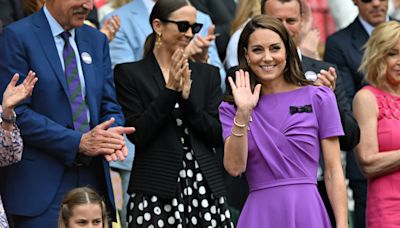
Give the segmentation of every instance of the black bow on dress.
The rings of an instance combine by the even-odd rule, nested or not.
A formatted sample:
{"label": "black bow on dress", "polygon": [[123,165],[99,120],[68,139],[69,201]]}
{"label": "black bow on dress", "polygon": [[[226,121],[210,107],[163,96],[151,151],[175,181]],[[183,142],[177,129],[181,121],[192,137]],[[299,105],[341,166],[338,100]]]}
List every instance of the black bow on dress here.
{"label": "black bow on dress", "polygon": [[312,106],[310,105],[305,105],[303,106],[290,106],[290,114],[292,114],[292,115],[296,113],[312,113]]}

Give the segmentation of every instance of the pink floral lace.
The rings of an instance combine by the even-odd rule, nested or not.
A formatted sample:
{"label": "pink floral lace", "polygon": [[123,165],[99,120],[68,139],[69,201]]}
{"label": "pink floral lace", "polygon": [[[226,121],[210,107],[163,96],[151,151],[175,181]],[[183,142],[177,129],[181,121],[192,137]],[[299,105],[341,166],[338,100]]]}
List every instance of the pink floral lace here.
{"label": "pink floral lace", "polygon": [[381,118],[394,119],[400,120],[400,97],[395,97],[388,94],[389,95],[383,94],[379,95],[375,95],[377,96],[377,102],[379,110],[378,120],[383,119]]}

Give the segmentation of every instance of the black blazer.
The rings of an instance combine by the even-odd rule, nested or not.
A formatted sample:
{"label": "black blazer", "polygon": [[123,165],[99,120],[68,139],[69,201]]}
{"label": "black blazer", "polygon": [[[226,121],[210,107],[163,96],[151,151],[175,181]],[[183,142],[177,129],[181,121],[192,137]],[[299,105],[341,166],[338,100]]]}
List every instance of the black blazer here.
{"label": "black blazer", "polygon": [[222,131],[219,119],[218,108],[222,98],[222,93],[220,87],[220,78],[218,69],[207,64],[190,63],[192,86],[189,100],[183,100],[180,93],[166,88],[164,79],[160,68],[152,52],[141,61],[117,65],[114,72],[117,98],[123,109],[126,120],[126,126],[132,126],[136,128],[136,132],[127,137],[136,145],[136,151],[128,191],[130,193],[134,192],[161,196],[169,198],[174,197],[176,192],[178,173],[182,165],[183,149],[179,137],[175,119],[171,114],[178,103],[184,120],[189,128],[191,144],[201,170],[212,192],[217,196],[225,195],[225,189],[223,181],[221,164],[219,166],[215,160],[217,148],[222,146]]}
{"label": "black blazer", "polygon": [[[364,52],[362,48],[364,44],[368,41],[369,36],[365,30],[357,17],[349,26],[335,33],[327,38],[324,59],[325,60],[336,64],[340,70],[347,95],[347,99],[350,105],[352,105],[352,101],[356,92],[366,84],[363,80],[364,76],[358,69],[361,64],[362,58]],[[353,150],[348,152],[346,158],[346,175],[349,179],[360,180],[365,179],[359,168]]]}

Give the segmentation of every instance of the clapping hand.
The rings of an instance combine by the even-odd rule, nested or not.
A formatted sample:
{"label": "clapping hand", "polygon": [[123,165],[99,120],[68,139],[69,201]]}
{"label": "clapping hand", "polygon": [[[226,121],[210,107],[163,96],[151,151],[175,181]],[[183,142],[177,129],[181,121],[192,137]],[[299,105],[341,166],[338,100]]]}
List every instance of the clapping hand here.
{"label": "clapping hand", "polygon": [[31,71],[30,70],[28,74],[22,83],[17,86],[16,85],[19,78],[19,74],[16,73],[12,78],[6,89],[3,94],[3,98],[2,105],[4,113],[9,112],[7,111],[12,112],[15,106],[23,100],[32,95],[32,93],[34,86],[38,79],[36,76],[35,72]]}
{"label": "clapping hand", "polygon": [[106,19],[103,25],[100,30],[100,31],[106,35],[109,41],[112,41],[116,34],[120,28],[121,24],[119,16],[115,15],[114,15],[111,17]]}
{"label": "clapping hand", "polygon": [[329,67],[329,69],[327,70],[321,70],[316,81],[314,81],[314,85],[319,86],[323,85],[330,88],[333,92],[334,91],[336,86],[336,82],[337,76],[336,71],[334,67]]}
{"label": "clapping hand", "polygon": [[110,119],[98,125],[94,128],[88,132],[82,135],[81,141],[79,147],[79,152],[85,155],[93,157],[99,155],[104,155],[107,161],[116,160],[124,160],[127,155],[127,151],[124,139],[122,134],[128,134],[132,133],[136,130],[131,127],[111,127],[115,120],[114,118],[110,118]]}
{"label": "clapping hand", "polygon": [[185,54],[188,58],[192,58],[193,59],[197,62],[206,63],[208,59],[208,48],[210,47],[211,43],[216,37],[214,33],[215,29],[215,25],[213,25],[209,27],[207,36],[205,37],[200,36],[202,35],[197,35],[192,42],[190,42],[188,46],[185,49]]}
{"label": "clapping hand", "polygon": [[242,70],[240,70],[235,73],[236,78],[234,83],[232,77],[228,76],[228,80],[230,84],[235,103],[238,108],[247,112],[251,112],[258,102],[261,89],[261,84],[257,84],[255,87],[253,92],[251,91],[250,84],[250,80],[249,73]]}

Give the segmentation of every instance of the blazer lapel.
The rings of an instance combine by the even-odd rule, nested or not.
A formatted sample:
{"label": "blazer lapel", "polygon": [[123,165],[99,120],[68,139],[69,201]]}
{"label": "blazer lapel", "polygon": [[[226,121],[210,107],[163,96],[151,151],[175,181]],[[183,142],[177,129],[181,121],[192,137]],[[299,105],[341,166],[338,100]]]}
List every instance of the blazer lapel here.
{"label": "blazer lapel", "polygon": [[353,46],[357,52],[361,55],[363,55],[363,51],[362,48],[369,38],[368,34],[362,26],[358,18],[356,18],[352,25],[352,41],[351,41]]}
{"label": "blazer lapel", "polygon": [[35,34],[41,46],[51,68],[54,72],[60,83],[65,93],[68,94],[68,89],[66,79],[62,67],[60,58],[58,54],[57,50],[51,30],[48,22],[42,8],[41,12],[34,15],[33,22],[36,26],[36,29],[34,29]]}
{"label": "blazer lapel", "polygon": [[[147,67],[147,72],[152,72],[151,75],[152,78],[155,82],[159,89],[160,90],[162,90],[165,86],[166,82],[165,81],[160,67],[153,53],[151,52],[149,55],[144,58],[144,63]],[[154,69],[157,69],[155,72]]]}

